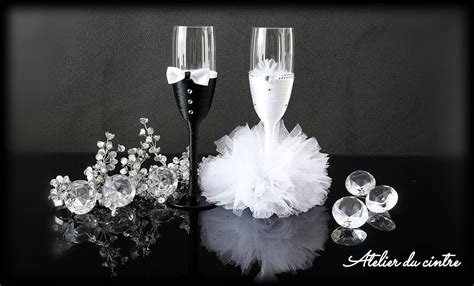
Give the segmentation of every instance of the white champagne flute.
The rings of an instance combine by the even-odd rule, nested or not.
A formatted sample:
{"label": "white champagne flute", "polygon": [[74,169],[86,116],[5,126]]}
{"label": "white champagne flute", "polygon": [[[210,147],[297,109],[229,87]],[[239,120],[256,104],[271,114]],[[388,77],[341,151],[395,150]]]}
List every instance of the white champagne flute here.
{"label": "white champagne flute", "polygon": [[252,33],[250,65],[249,80],[253,104],[257,114],[263,123],[265,131],[265,154],[269,154],[275,140],[275,127],[286,111],[290,98],[294,80],[293,66],[294,58],[294,53],[293,49],[294,43],[293,28],[276,28],[254,27]]}

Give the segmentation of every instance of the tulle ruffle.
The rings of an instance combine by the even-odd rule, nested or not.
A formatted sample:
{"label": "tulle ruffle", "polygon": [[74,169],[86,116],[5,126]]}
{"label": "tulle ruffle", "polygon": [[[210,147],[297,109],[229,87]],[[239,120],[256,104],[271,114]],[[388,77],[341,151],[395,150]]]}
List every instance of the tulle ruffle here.
{"label": "tulle ruffle", "polygon": [[321,153],[319,144],[314,137],[309,138],[298,125],[289,133],[282,120],[275,127],[274,144],[269,155],[264,154],[264,128],[262,122],[251,128],[247,125],[238,127],[234,131],[215,142],[219,155],[204,158],[200,168],[200,183],[204,196],[211,202],[228,209],[232,209],[235,214],[240,215],[244,209],[249,208],[255,218],[267,218],[275,214],[279,217],[285,217],[307,211],[315,205],[321,205],[325,202],[332,179],[327,175],[328,159],[327,154]]}

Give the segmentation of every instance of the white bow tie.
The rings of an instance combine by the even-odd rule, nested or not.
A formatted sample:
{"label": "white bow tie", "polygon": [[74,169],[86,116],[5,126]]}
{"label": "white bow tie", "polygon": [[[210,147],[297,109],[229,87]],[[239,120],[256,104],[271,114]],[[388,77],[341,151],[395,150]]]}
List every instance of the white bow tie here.
{"label": "white bow tie", "polygon": [[[199,85],[208,86],[209,80],[211,78],[217,78],[217,72],[211,71],[207,68],[202,69],[190,70],[190,78],[194,83]],[[168,84],[173,84],[180,81],[184,79],[186,70],[182,70],[178,68],[174,67],[168,67],[166,75],[167,75]]]}

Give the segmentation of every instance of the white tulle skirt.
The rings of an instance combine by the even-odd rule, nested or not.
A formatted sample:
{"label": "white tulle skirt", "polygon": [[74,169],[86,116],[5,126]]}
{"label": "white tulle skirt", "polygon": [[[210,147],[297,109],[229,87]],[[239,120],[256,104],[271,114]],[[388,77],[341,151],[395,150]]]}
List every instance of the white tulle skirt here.
{"label": "white tulle skirt", "polygon": [[228,209],[232,209],[236,215],[241,215],[244,209],[249,208],[254,218],[267,218],[272,216],[285,217],[307,211],[315,205],[321,205],[325,202],[332,179],[327,175],[328,155],[320,152],[320,146],[314,137],[309,138],[298,125],[289,133],[282,120],[275,127],[274,142],[270,153],[266,155],[264,151],[264,128],[262,122],[251,128],[247,125],[238,127],[229,134],[215,142],[219,155],[204,158],[199,170],[200,176],[200,183],[204,196],[211,202]]}

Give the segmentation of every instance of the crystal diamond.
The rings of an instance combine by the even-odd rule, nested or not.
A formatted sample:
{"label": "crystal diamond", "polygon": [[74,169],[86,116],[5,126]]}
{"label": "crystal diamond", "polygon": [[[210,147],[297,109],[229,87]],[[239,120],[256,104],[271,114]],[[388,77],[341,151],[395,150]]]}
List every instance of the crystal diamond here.
{"label": "crystal diamond", "polygon": [[178,180],[175,172],[163,166],[152,169],[149,174],[147,183],[148,185],[148,192],[154,197],[162,201],[172,194],[176,189],[178,184]]}
{"label": "crystal diamond", "polygon": [[114,216],[116,208],[123,207],[129,204],[133,200],[136,193],[136,189],[131,183],[127,176],[121,174],[117,174],[106,178],[104,185],[102,189],[102,193],[101,204],[111,209]]}
{"label": "crystal diamond", "polygon": [[366,207],[362,201],[353,196],[348,196],[337,200],[333,206],[332,211],[333,216],[337,223],[342,226],[348,228],[357,228],[363,225],[367,221],[368,217],[368,211]]}
{"label": "crystal diamond", "polygon": [[96,191],[91,187],[87,181],[81,180],[77,180],[69,184],[64,195],[64,202],[67,208],[72,212],[78,214],[83,214],[87,213],[93,209],[96,203]]}
{"label": "crystal diamond", "polygon": [[375,178],[368,172],[362,170],[358,170],[353,172],[346,178],[345,185],[346,189],[354,196],[366,196],[370,190],[374,188],[376,184]]}
{"label": "crystal diamond", "polygon": [[367,236],[366,232],[362,230],[357,228],[355,229],[346,228],[342,227],[338,227],[332,232],[331,237],[334,242],[341,245],[348,246],[352,246],[357,245],[361,243],[365,240]]}
{"label": "crystal diamond", "polygon": [[89,240],[90,238],[94,236],[94,230],[98,225],[97,220],[94,215],[90,214],[85,214],[83,215],[79,215],[75,217],[67,227],[64,236],[66,241],[78,244],[79,243]]}
{"label": "crystal diamond", "polygon": [[396,224],[390,218],[385,215],[374,213],[371,215],[369,215],[369,219],[367,221],[368,224],[374,228],[381,231],[391,231],[395,229],[396,228]]}
{"label": "crystal diamond", "polygon": [[384,185],[380,185],[370,190],[366,198],[366,205],[369,210],[375,213],[382,213],[391,210],[396,204],[398,200],[398,195],[396,191],[392,187]]}

